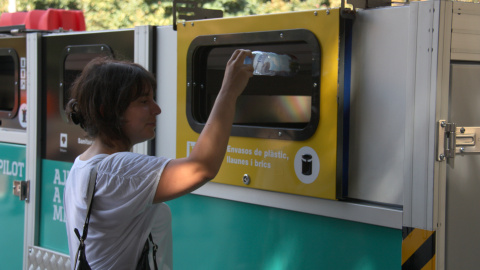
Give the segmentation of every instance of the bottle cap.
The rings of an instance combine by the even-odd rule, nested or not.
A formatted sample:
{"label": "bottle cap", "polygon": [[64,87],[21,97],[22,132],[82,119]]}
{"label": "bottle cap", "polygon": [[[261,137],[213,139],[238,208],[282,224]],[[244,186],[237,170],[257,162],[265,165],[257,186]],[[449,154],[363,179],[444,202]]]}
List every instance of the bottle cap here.
{"label": "bottle cap", "polygon": [[253,63],[252,62],[252,58],[250,56],[246,56],[245,61],[244,59],[244,64],[247,65],[252,65]]}

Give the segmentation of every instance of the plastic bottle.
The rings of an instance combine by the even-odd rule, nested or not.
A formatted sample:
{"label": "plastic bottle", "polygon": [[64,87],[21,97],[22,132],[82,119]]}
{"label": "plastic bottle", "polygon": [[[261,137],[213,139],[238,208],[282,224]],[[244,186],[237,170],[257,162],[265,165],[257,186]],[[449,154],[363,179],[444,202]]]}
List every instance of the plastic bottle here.
{"label": "plastic bottle", "polygon": [[278,54],[271,52],[253,51],[253,60],[249,57],[246,58],[244,62],[246,64],[253,64],[254,70],[253,75],[273,76],[292,76],[296,74],[299,69],[299,65],[297,60],[294,56],[286,54]]}

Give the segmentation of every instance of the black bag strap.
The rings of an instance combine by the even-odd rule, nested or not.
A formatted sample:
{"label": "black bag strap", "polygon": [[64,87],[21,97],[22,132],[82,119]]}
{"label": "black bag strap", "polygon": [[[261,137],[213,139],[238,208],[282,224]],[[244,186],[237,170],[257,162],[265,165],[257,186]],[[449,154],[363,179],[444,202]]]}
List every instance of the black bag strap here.
{"label": "black bag strap", "polygon": [[152,234],[150,232],[149,237],[149,239],[153,246],[152,252],[153,257],[153,261],[155,270],[159,270],[158,269],[156,258],[156,253],[158,249],[158,245],[155,244],[153,240]]}
{"label": "black bag strap", "polygon": [[96,189],[96,185],[97,171],[100,164],[100,161],[93,169],[90,176],[88,188],[87,193],[87,201],[90,201],[87,210],[87,214],[84,225],[83,230],[83,234],[82,236],[84,241],[87,237],[88,232],[88,228],[92,207],[93,201]]}
{"label": "black bag strap", "polygon": [[[81,250],[83,250],[83,256],[80,257],[85,257],[85,243],[84,243],[87,237],[88,233],[88,227],[92,208],[93,200],[95,193],[96,182],[97,174],[97,169],[101,162],[99,162],[92,170],[90,175],[89,182],[87,190],[87,202],[89,202],[89,205],[88,205],[86,218],[84,223],[82,236],[81,237],[77,228],[73,229],[75,233],[80,242],[79,248],[78,248],[75,261],[74,269],[76,269],[77,263]],[[83,259],[85,258],[81,258],[79,259]]]}

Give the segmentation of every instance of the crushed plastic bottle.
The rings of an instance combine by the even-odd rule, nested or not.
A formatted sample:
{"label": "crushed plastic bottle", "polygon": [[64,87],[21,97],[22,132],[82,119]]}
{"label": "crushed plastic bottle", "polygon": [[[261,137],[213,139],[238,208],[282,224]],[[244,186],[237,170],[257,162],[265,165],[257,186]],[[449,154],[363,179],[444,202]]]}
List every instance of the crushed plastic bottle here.
{"label": "crushed plastic bottle", "polygon": [[273,76],[292,76],[296,74],[299,69],[299,65],[297,60],[295,56],[290,55],[286,54],[279,54],[271,52],[254,51],[252,52],[253,58],[253,62],[250,57],[245,58],[244,64],[253,64],[254,70],[253,75]]}

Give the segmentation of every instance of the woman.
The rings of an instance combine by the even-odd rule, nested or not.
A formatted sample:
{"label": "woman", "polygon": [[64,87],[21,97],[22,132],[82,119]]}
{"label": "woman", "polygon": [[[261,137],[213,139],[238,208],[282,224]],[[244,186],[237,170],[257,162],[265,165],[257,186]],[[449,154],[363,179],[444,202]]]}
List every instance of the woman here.
{"label": "woman", "polygon": [[252,53],[247,50],[236,50],[228,61],[221,89],[206,125],[189,157],[169,160],[165,158],[142,155],[129,152],[134,144],[155,138],[156,116],[162,112],[154,99],[156,83],[152,75],[137,64],[103,59],[97,59],[87,65],[81,75],[72,86],[72,98],[67,107],[67,113],[73,122],[80,125],[93,140],[93,144],[75,160],[65,185],[64,202],[70,257],[73,266],[79,241],[74,232],[74,228],[82,231],[88,204],[86,196],[90,171],[98,165],[95,193],[86,245],[86,258],[92,269],[135,269],[143,247],[150,232],[152,233],[154,242],[158,245],[157,258],[159,269],[172,269],[171,224],[170,210],[163,202],[179,197],[196,189],[215,177],[219,170],[224,157],[234,116],[236,100],[246,86],[253,73],[253,66],[244,64],[244,59]]}

